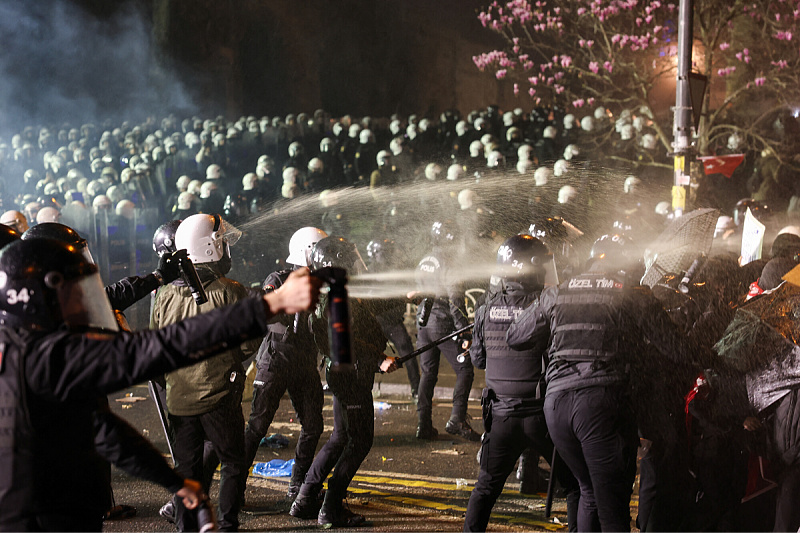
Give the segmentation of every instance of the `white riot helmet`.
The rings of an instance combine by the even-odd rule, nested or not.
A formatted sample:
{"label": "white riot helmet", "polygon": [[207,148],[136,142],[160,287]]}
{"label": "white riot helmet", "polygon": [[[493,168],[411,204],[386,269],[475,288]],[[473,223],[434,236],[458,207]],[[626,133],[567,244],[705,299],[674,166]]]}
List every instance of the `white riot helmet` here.
{"label": "white riot helmet", "polygon": [[302,144],[296,141],[290,144],[288,148],[288,153],[289,157],[295,157],[304,152],[304,148]]}
{"label": "white riot helmet", "polygon": [[39,210],[36,216],[36,220],[37,224],[40,224],[50,222],[60,222],[61,214],[59,210],[53,207],[48,206]]}
{"label": "white riot helmet", "polygon": [[553,172],[550,168],[542,166],[536,169],[534,173],[534,179],[537,186],[542,186],[547,184],[549,180],[553,178]]}
{"label": "white riot helmet", "polygon": [[315,244],[324,238],[328,236],[323,230],[313,227],[305,227],[296,231],[289,240],[289,255],[286,260],[287,263],[299,266],[309,266],[311,252]]}
{"label": "white riot helmet", "polygon": [[570,144],[566,146],[563,154],[563,158],[567,161],[571,160],[575,157],[580,155],[580,150],[578,146],[574,144]]}
{"label": "white riot helmet", "polygon": [[565,185],[558,190],[558,203],[565,204],[570,202],[575,199],[576,196],[578,196],[578,191],[571,185]]}
{"label": "white riot helmet", "polygon": [[216,180],[221,179],[222,175],[222,170],[219,164],[212,164],[207,167],[206,172],[206,180]]}
{"label": "white riot helmet", "polygon": [[391,151],[395,156],[400,155],[403,151],[403,137],[394,137],[390,142],[389,146]]}
{"label": "white riot helmet", "polygon": [[600,106],[595,109],[594,114],[594,118],[598,120],[602,120],[608,118],[608,114],[606,109],[604,107]]}
{"label": "white riot helmet", "polygon": [[532,169],[534,164],[532,161],[520,159],[516,166],[517,171],[521,174],[526,174]]}
{"label": "white riot helmet", "polygon": [[589,116],[587,116],[582,118],[580,123],[581,125],[581,129],[584,131],[589,132],[593,131],[594,127],[594,121],[593,117]]}
{"label": "white riot helmet", "polygon": [[469,149],[471,157],[479,157],[483,154],[484,148],[483,143],[479,140],[475,140],[470,143]]}
{"label": "white riot helmet", "polygon": [[281,197],[288,199],[292,199],[296,197],[298,193],[298,187],[295,183],[289,182],[283,182],[281,189]]}
{"label": "white riot helmet", "polygon": [[671,206],[670,202],[666,201],[661,201],[656,205],[654,210],[657,215],[664,216],[668,216],[671,210]]}
{"label": "white riot helmet", "polygon": [[655,135],[648,133],[642,136],[641,140],[641,144],[644,149],[649,150],[655,150],[657,141]]}
{"label": "white riot helmet", "polygon": [[433,181],[438,180],[442,171],[441,166],[436,163],[429,163],[425,168],[425,176],[428,180]]}
{"label": "white riot helmet", "polygon": [[371,130],[367,129],[362,129],[359,134],[359,140],[360,144],[370,144],[374,142],[374,137]]}
{"label": "white riot helmet", "polygon": [[199,180],[191,180],[188,185],[186,192],[189,192],[195,196],[199,197],[201,192],[202,182]]}
{"label": "white riot helmet", "polygon": [[242,179],[242,185],[244,191],[249,191],[255,189],[256,184],[258,179],[256,173],[251,172],[244,175]]}
{"label": "white riot helmet", "polygon": [[476,201],[477,197],[476,193],[472,190],[468,189],[464,189],[458,193],[457,200],[459,204],[461,210],[466,210],[472,208]]}
{"label": "white riot helmet", "polygon": [[186,249],[189,257],[194,264],[209,263],[219,261],[225,257],[230,257],[229,247],[235,245],[241,236],[241,232],[224,220],[217,214],[196,214],[188,217],[179,225],[175,235],[175,241],[176,249]]}
{"label": "white riot helmet", "polygon": [[376,162],[379,168],[382,168],[391,164],[393,155],[392,156],[392,152],[386,150],[382,150],[378,152],[376,158]]}
{"label": "white riot helmet", "polygon": [[635,192],[636,188],[641,184],[641,180],[633,175],[627,177],[624,181],[623,188],[623,193],[628,194]]}
{"label": "white riot helmet", "polygon": [[177,201],[177,208],[180,210],[187,210],[191,208],[194,201],[195,203],[196,197],[193,193],[186,191],[179,193]]}
{"label": "white riot helmet", "polygon": [[402,125],[402,124],[399,119],[394,119],[390,122],[389,129],[392,134],[393,135],[397,135],[401,133]]}
{"label": "white riot helmet", "polygon": [[569,169],[569,164],[565,159],[560,159],[554,163],[553,174],[556,177],[560,177],[567,173]]}
{"label": "white riot helmet", "polygon": [[361,130],[361,126],[358,124],[354,123],[349,126],[348,132],[348,136],[353,139],[358,138]]}
{"label": "white riot helmet", "polygon": [[320,159],[316,157],[311,159],[308,163],[307,167],[310,173],[320,173],[324,172],[324,162]]}
{"label": "white riot helmet", "polygon": [[[778,232],[778,235],[785,234],[791,234],[800,237],[800,226],[791,225],[783,228]],[[0,222],[2,222],[1,218]]]}
{"label": "white riot helmet", "polygon": [[497,150],[493,150],[488,154],[487,159],[487,166],[490,168],[498,168],[504,166],[505,162],[505,158],[501,152]]}
{"label": "white riot helmet", "polygon": [[456,134],[460,137],[465,135],[469,130],[469,123],[463,120],[461,120],[456,124],[455,128]]}
{"label": "white riot helmet", "polygon": [[463,178],[465,173],[464,168],[460,164],[454,163],[448,167],[446,179],[450,181],[455,181]]}
{"label": "white riot helmet", "polygon": [[115,211],[117,215],[124,218],[128,220],[133,220],[135,216],[135,205],[132,201],[128,200],[121,200],[116,206]]}
{"label": "white riot helmet", "polygon": [[0,223],[15,229],[20,234],[24,233],[28,228],[28,222],[24,215],[20,212],[15,210],[5,211],[0,218]]}
{"label": "white riot helmet", "polygon": [[110,210],[112,206],[112,203],[108,196],[101,194],[93,198],[92,204],[95,214],[102,210]]}
{"label": "white riot helmet", "polygon": [[555,127],[551,126],[548,126],[543,129],[542,137],[548,139],[554,139],[557,133],[557,131]]}
{"label": "white riot helmet", "polygon": [[621,140],[627,141],[633,139],[634,130],[632,124],[626,124],[621,127],[619,134],[620,133]]}
{"label": "white riot helmet", "polygon": [[283,183],[289,183],[295,185],[297,184],[297,179],[300,172],[294,167],[287,167],[283,172]]}
{"label": "white riot helmet", "polygon": [[558,194],[558,204],[565,204],[570,202],[574,200],[577,195],[577,190],[571,186],[567,185],[560,188]]}
{"label": "white riot helmet", "polygon": [[485,134],[481,136],[480,141],[484,147],[489,146],[489,145],[494,143],[495,139],[493,135],[489,133],[485,133]]}
{"label": "white riot helmet", "polygon": [[519,146],[517,150],[518,160],[523,161],[531,161],[531,156],[533,152],[533,148],[528,144],[524,144]]}
{"label": "white riot helmet", "polygon": [[565,130],[572,129],[574,128],[576,120],[576,117],[572,114],[568,114],[564,116],[563,121],[563,125]]}
{"label": "white riot helmet", "polygon": [[411,123],[407,126],[406,130],[406,134],[407,136],[410,140],[414,140],[417,136],[417,125],[412,123]]}
{"label": "white riot helmet", "polygon": [[208,199],[214,191],[218,191],[218,187],[214,180],[209,180],[204,182],[201,186],[200,193],[200,199]]}

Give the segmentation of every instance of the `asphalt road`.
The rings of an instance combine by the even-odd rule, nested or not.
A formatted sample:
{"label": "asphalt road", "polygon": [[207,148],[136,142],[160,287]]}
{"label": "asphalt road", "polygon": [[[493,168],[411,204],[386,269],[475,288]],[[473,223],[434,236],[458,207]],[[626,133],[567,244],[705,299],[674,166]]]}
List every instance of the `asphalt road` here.
{"label": "asphalt road", "polygon": [[[379,531],[461,531],[463,524],[463,514],[478,471],[476,456],[479,444],[446,434],[443,427],[449,416],[454,375],[447,364],[443,362],[433,415],[434,423],[441,433],[437,441],[420,441],[415,438],[416,413],[404,371],[378,377],[374,393],[376,406],[374,447],[350,487],[349,504],[354,511],[364,514],[369,521],[365,529]],[[309,530],[318,528],[315,521],[298,520],[287,515],[289,504],[284,498],[289,477],[262,477],[251,474],[247,482],[246,499],[253,512],[241,512],[241,529],[253,531]],[[565,502],[557,498],[551,520],[544,518],[544,494],[526,495],[519,494],[519,485],[512,472],[503,494],[495,507],[490,529],[497,531],[553,531],[565,529]],[[174,526],[158,516],[158,509],[170,498],[166,490],[114,470],[113,483],[116,503],[136,506],[136,516],[120,520],[106,521],[105,531],[174,531]],[[156,414],[156,409],[144,384],[111,396],[112,408],[136,427],[168,456],[168,448]],[[281,449],[261,448],[255,461],[291,460],[299,428],[289,400],[286,395],[270,429],[270,433],[279,433],[289,438],[289,446]],[[481,433],[479,392],[483,385],[483,372],[477,371],[469,408],[473,428]],[[324,413],[326,428],[319,446],[324,443],[332,428],[331,398],[327,395]],[[249,401],[242,404],[246,419],[249,412]],[[215,481],[210,494],[214,499],[216,488]]]}

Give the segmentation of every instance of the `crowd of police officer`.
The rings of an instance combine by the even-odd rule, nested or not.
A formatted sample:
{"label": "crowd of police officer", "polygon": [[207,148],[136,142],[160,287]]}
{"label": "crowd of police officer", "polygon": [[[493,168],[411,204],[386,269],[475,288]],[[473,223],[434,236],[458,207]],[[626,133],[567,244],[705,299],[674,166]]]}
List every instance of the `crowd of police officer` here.
{"label": "crowd of police officer", "polygon": [[[733,254],[746,209],[771,225],[764,202],[739,201],[730,222],[721,217],[711,259],[695,275],[698,294],[676,301],[668,278],[656,292],[640,285],[642,249],[673,217],[651,192],[661,185],[659,176],[614,171],[606,184],[592,179],[591,136],[608,129],[629,142],[635,130],[643,148],[651,145],[638,117],[602,111],[579,121],[552,109],[501,112],[493,106],[463,118],[451,111],[439,118],[333,119],[322,111],[279,119],[149,119],[138,125],[26,128],[0,149],[4,204],[8,235],[0,257],[2,429],[2,524],[3,529],[98,529],[109,502],[107,468],[97,456],[167,487],[179,496],[163,511],[184,531],[198,526],[194,510],[210,488],[209,470],[222,463],[218,515],[221,528],[236,530],[247,469],[284,393],[288,391],[302,425],[289,491],[293,517],[316,518],[321,525],[357,526],[365,520],[343,505],[348,485],[373,443],[371,390],[375,372],[395,371],[396,365],[382,353],[389,338],[402,354],[414,347],[402,319],[407,303],[417,304],[417,346],[437,343],[406,365],[418,411],[417,439],[437,439],[431,404],[442,354],[456,373],[452,412],[443,429],[481,445],[479,478],[466,512],[465,530],[485,530],[493,504],[523,451],[544,456],[567,497],[571,530],[629,530],[631,521],[629,503],[642,441],[640,529],[729,528],[739,511],[741,458],[759,424],[746,417],[747,405],[718,417],[692,408],[703,429],[687,435],[682,405],[697,373],[718,363],[708,354],[753,281],[752,293],[773,289],[800,257],[798,230],[786,229],[760,279],[760,261],[740,268]],[[313,309],[320,280],[306,271],[336,267],[355,277],[367,271],[357,245],[364,247],[373,271],[414,270],[406,298],[354,300],[353,359],[345,374],[337,372],[325,306]],[[176,470],[169,469],[138,436],[124,446],[125,428],[98,398],[109,392],[166,374],[165,410]],[[153,246],[161,255],[153,272],[103,287],[85,242],[103,242],[102,228],[131,224],[135,235],[144,208],[161,214]],[[317,194],[320,201],[285,229],[289,246],[253,241],[237,255],[229,249],[243,235],[235,226]],[[70,435],[67,455],[86,467],[85,478],[64,480],[41,468],[54,435]],[[376,196],[367,226],[335,201],[353,186],[393,192]],[[151,332],[119,333],[120,312],[152,291]],[[316,361],[327,353],[326,380],[334,396],[334,433],[315,457],[322,430],[322,389]],[[483,437],[468,422],[467,404],[475,367],[486,370]],[[246,357],[257,353],[252,412],[246,427],[240,410]],[[470,332],[464,283],[487,277],[490,263],[495,263]],[[775,527],[797,528],[797,517],[783,504]],[[697,466],[698,458],[721,451],[717,470]],[[721,489],[713,476],[724,469],[736,472]],[[409,199],[402,194],[403,183],[428,192]],[[181,259],[182,249],[196,269],[196,282]],[[469,275],[463,265],[480,266]]]}

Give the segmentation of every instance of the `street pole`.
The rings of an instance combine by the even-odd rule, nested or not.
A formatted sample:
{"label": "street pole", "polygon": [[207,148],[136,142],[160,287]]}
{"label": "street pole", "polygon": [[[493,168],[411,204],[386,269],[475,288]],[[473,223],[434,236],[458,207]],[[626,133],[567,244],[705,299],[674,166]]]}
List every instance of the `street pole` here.
{"label": "street pole", "polygon": [[674,111],[673,144],[674,166],[673,209],[677,216],[687,209],[687,194],[690,181],[689,168],[689,155],[691,151],[692,108],[689,78],[692,65],[693,27],[693,0],[680,0],[679,9],[679,25],[678,34],[676,100]]}

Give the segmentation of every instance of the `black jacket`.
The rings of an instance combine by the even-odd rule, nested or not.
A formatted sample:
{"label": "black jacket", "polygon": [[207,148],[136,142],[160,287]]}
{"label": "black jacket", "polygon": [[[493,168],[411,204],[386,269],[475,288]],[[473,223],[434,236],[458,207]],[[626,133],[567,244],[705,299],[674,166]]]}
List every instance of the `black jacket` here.
{"label": "black jacket", "polygon": [[509,328],[507,338],[509,345],[517,349],[527,349],[547,340],[549,364],[546,377],[548,394],[560,391],[600,386],[622,385],[627,379],[627,368],[652,347],[672,361],[688,361],[687,347],[682,343],[666,313],[647,287],[633,284],[621,276],[593,269],[558,286],[545,289],[538,303],[525,310]]}
{"label": "black jacket", "polygon": [[[432,331],[444,334],[467,326],[468,322],[463,284],[454,278],[451,272],[454,260],[440,249],[434,249],[432,253],[423,258],[418,265],[416,274],[417,286],[423,296],[432,297],[434,301],[426,327]],[[421,311],[422,306],[418,306],[418,315]]]}
{"label": "black jacket", "polygon": [[[0,530],[83,530],[100,527],[99,518],[105,512],[109,489],[102,461],[95,448],[94,416],[98,407],[98,395],[107,394],[219,353],[228,346],[265,334],[267,319],[263,300],[249,299],[223,309],[219,309],[156,331],[111,334],[107,333],[34,332],[0,327],[0,351],[3,355],[0,364]],[[69,472],[62,470],[68,464]]]}
{"label": "black jacket", "polygon": [[533,303],[537,301],[540,291],[527,290],[518,283],[504,282],[502,290],[494,295],[476,311],[473,333],[473,342],[470,348],[470,356],[475,367],[486,370],[486,386],[498,397],[505,397],[539,399],[544,397],[544,359],[547,343],[543,341],[538,345],[521,351],[512,349],[506,341],[506,333],[514,319]]}

